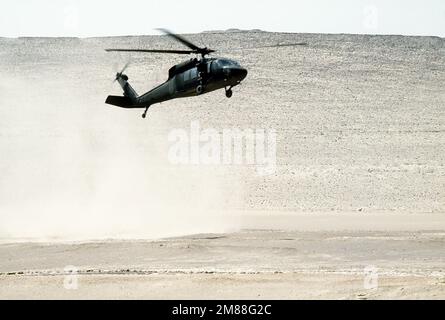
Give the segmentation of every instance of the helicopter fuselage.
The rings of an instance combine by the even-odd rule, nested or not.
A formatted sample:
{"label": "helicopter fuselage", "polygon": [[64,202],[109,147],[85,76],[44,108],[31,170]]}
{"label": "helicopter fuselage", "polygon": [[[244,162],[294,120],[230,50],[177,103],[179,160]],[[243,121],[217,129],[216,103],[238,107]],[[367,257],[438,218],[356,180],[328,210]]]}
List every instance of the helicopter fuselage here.
{"label": "helicopter fuselage", "polygon": [[232,88],[240,84],[242,80],[246,77],[248,72],[237,62],[233,60],[222,58],[206,58],[206,56],[217,51],[204,47],[199,47],[181,36],[165,29],[158,30],[189,48],[187,50],[165,49],[123,49],[119,48],[111,49],[104,49],[108,52],[132,52],[174,54],[194,54],[202,56],[200,60],[196,58],[185,61],[170,68],[167,81],[140,96],[136,92],[128,82],[128,76],[123,74],[129,63],[117,74],[115,80],[118,81],[124,92],[124,96],[108,96],[105,102],[109,104],[124,108],[146,108],[142,116],[145,119],[149,107],[154,104],[177,98],[192,97],[224,88],[228,98],[232,97]]}
{"label": "helicopter fuselage", "polygon": [[191,59],[175,66],[169,70],[169,79],[164,83],[137,98],[137,106],[150,106],[154,104],[173,99],[195,96],[210,92],[224,88],[230,88],[240,84],[243,79],[247,76],[247,70],[243,68],[236,62],[232,60],[211,58],[199,60],[195,59]]}
{"label": "helicopter fuselage", "polygon": [[173,67],[169,70],[169,76],[167,81],[149,91],[143,95],[137,96],[135,92],[128,82],[128,77],[122,74],[118,75],[117,79],[124,90],[124,97],[115,102],[113,98],[118,98],[112,96],[107,99],[107,103],[126,108],[146,108],[152,105],[173,99],[196,96],[224,88],[228,90],[240,84],[243,79],[247,76],[247,70],[241,66],[238,62],[228,59],[222,58],[204,58],[200,60],[195,58],[183,62]]}

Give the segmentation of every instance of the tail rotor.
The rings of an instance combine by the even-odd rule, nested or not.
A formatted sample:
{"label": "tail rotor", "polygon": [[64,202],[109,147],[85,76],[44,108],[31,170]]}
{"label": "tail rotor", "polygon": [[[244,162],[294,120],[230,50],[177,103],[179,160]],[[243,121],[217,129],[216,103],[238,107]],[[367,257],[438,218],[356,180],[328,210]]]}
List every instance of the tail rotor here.
{"label": "tail rotor", "polygon": [[115,82],[119,79],[121,78],[125,80],[126,82],[128,79],[128,77],[124,74],[123,73],[129,66],[131,63],[129,60],[124,66],[121,71],[116,73],[116,76],[113,82]]}

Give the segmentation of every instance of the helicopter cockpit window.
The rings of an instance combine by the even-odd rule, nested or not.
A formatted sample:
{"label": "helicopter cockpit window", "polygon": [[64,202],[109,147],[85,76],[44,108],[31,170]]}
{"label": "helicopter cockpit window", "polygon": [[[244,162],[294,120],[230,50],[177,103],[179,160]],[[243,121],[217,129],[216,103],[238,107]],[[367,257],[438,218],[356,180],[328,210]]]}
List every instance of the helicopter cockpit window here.
{"label": "helicopter cockpit window", "polygon": [[218,63],[221,67],[239,66],[240,65],[236,62],[231,60],[219,60]]}
{"label": "helicopter cockpit window", "polygon": [[229,66],[231,65],[230,61],[226,60],[219,60],[218,63],[221,67]]}
{"label": "helicopter cockpit window", "polygon": [[189,70],[185,72],[184,73],[184,81],[189,81],[190,79],[190,70]]}
{"label": "helicopter cockpit window", "polygon": [[190,78],[192,79],[197,78],[197,68],[194,68],[190,70]]}
{"label": "helicopter cockpit window", "polygon": [[188,70],[183,73],[183,78],[185,82],[191,81],[197,78],[197,68],[193,68],[193,69]]}

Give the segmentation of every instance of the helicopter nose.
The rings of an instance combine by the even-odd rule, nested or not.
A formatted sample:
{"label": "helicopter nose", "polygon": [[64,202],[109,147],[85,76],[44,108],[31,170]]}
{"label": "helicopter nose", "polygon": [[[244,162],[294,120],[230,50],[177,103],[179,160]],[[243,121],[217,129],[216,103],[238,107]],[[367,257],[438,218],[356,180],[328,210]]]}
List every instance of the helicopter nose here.
{"label": "helicopter nose", "polygon": [[232,74],[230,75],[238,81],[241,81],[246,78],[248,71],[246,69],[242,68],[232,68],[230,73]]}

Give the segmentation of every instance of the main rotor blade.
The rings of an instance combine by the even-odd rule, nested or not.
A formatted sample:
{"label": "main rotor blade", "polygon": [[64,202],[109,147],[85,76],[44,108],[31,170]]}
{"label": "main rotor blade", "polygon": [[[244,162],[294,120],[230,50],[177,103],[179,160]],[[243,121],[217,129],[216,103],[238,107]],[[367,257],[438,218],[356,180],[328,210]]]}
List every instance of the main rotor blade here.
{"label": "main rotor blade", "polygon": [[184,38],[178,35],[173,33],[170,31],[166,29],[160,28],[156,29],[171,37],[175,39],[191,49],[195,51],[201,51],[202,49],[192,43]]}
{"label": "main rotor blade", "polygon": [[108,52],[135,52],[156,53],[160,53],[181,54],[201,54],[204,58],[204,56],[217,51],[211,49],[205,48],[201,48],[195,45],[189,41],[182,37],[169,31],[170,30],[160,28],[159,30],[169,36],[180,42],[192,50],[160,50],[154,49],[156,50],[134,49],[104,49]]}
{"label": "main rotor blade", "polygon": [[134,49],[105,49],[105,51],[110,52],[134,52],[153,53],[160,53],[179,54],[187,54],[196,53],[195,51],[189,50],[158,50]]}
{"label": "main rotor blade", "polygon": [[255,50],[273,48],[280,48],[293,47],[302,46],[306,46],[310,45],[306,42],[301,42],[297,43],[285,43],[272,45],[262,46],[253,47],[241,48],[234,48],[223,50],[225,52],[242,51]]}
{"label": "main rotor blade", "polygon": [[128,68],[131,63],[129,60],[124,66],[120,72],[121,74]]}
{"label": "main rotor blade", "polygon": [[256,48],[269,48],[278,47],[276,48],[283,47],[302,46],[306,46],[309,44],[306,42],[301,42],[297,43],[280,43],[273,45],[264,46],[258,47]]}
{"label": "main rotor blade", "polygon": [[252,50],[270,48],[282,48],[289,47],[306,46],[309,44],[305,42],[300,42],[298,43],[280,43],[272,45],[260,46],[254,47],[242,48],[228,49],[231,50]]}

